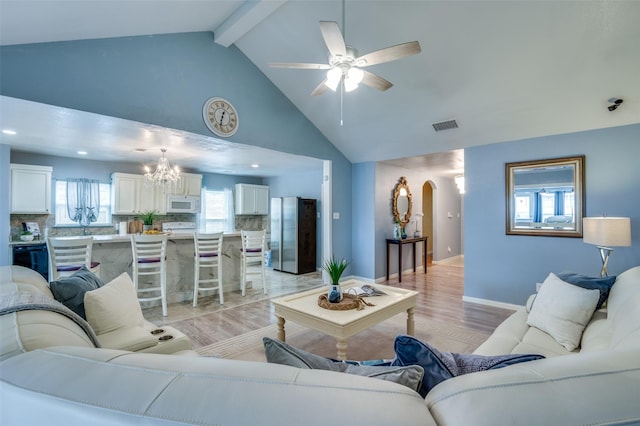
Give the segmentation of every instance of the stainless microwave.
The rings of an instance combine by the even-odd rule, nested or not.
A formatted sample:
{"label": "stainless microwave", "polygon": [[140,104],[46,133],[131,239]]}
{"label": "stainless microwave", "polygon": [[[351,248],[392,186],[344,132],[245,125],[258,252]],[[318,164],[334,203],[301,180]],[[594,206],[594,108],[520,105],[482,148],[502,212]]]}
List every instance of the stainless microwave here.
{"label": "stainless microwave", "polygon": [[171,195],[167,195],[167,213],[199,213],[201,200],[199,196],[187,196],[175,195],[169,194]]}

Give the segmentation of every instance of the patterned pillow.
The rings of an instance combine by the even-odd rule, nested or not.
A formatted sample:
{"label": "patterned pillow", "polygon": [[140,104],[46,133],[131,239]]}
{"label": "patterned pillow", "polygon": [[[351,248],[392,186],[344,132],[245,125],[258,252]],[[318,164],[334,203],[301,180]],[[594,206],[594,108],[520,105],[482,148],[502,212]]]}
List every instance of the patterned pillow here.
{"label": "patterned pillow", "polygon": [[421,386],[424,370],[419,366],[390,366],[388,361],[378,360],[374,362],[340,361],[319,356],[293,347],[281,341],[265,337],[263,341],[266,357],[268,362],[306,369],[317,369],[334,371],[386,380],[401,384],[417,392]]}
{"label": "patterned pillow", "polygon": [[515,354],[492,356],[488,356],[442,352],[432,346],[413,337],[401,335],[396,337],[394,344],[396,356],[391,365],[399,366],[418,365],[424,369],[424,375],[422,385],[418,391],[424,398],[430,390],[441,382],[450,378],[469,373],[499,368],[518,363],[545,358],[541,355]]}

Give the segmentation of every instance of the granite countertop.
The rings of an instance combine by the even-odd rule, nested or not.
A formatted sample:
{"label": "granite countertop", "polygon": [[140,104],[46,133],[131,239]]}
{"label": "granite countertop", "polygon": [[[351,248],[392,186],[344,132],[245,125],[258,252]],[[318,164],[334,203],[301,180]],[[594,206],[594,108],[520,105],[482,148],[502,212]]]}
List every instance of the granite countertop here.
{"label": "granite countertop", "polygon": [[[130,234],[124,235],[114,234],[112,235],[92,235],[95,243],[126,242],[130,242]],[[25,241],[17,240],[8,242],[10,246],[43,244],[47,243],[45,239],[35,240],[31,241]],[[190,233],[186,234],[172,234],[170,233],[166,236],[171,240],[182,240],[189,239],[193,240],[193,234]],[[224,237],[240,237],[240,231],[235,231],[233,232],[225,232]],[[59,238],[65,238],[72,239],[85,237],[83,236],[68,236],[70,237],[60,236]]]}

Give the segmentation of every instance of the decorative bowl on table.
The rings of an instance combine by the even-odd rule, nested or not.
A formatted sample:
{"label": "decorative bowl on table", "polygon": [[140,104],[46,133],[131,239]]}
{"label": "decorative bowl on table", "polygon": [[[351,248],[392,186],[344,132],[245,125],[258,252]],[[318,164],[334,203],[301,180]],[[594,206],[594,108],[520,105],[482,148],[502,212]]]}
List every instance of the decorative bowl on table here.
{"label": "decorative bowl on table", "polygon": [[29,235],[21,235],[20,238],[23,241],[32,241],[34,238],[35,237],[31,234],[27,234]]}

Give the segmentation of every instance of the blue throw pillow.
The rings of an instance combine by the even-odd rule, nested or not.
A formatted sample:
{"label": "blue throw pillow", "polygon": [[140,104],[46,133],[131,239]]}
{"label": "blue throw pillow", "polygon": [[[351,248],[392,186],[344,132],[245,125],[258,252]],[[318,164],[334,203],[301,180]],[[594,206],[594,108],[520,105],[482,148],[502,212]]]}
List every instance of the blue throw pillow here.
{"label": "blue throw pillow", "polygon": [[600,309],[605,301],[607,300],[610,290],[614,284],[617,276],[603,277],[591,277],[569,272],[564,272],[555,275],[563,281],[586,289],[596,289],[600,291],[600,297],[597,304],[596,309]]}
{"label": "blue throw pillow", "polygon": [[415,391],[420,389],[424,371],[419,365],[406,366],[390,366],[389,361],[382,360],[364,361],[341,361],[316,355],[291,346],[281,341],[272,339],[268,337],[263,337],[263,343],[267,362],[290,366],[305,369],[317,369],[333,371],[375,378],[390,381],[401,384]]}
{"label": "blue throw pillow", "polygon": [[396,337],[394,344],[396,356],[391,365],[398,366],[421,365],[425,371],[421,387],[418,391],[423,398],[428,392],[440,382],[459,375],[491,369],[495,369],[518,363],[545,358],[541,355],[528,355],[514,354],[494,356],[488,356],[442,352],[433,347],[410,336],[401,335]]}
{"label": "blue throw pillow", "polygon": [[84,304],[84,296],[86,292],[98,289],[105,284],[99,278],[84,266],[70,276],[59,279],[50,283],[50,289],[53,294],[55,299],[86,320]]}

